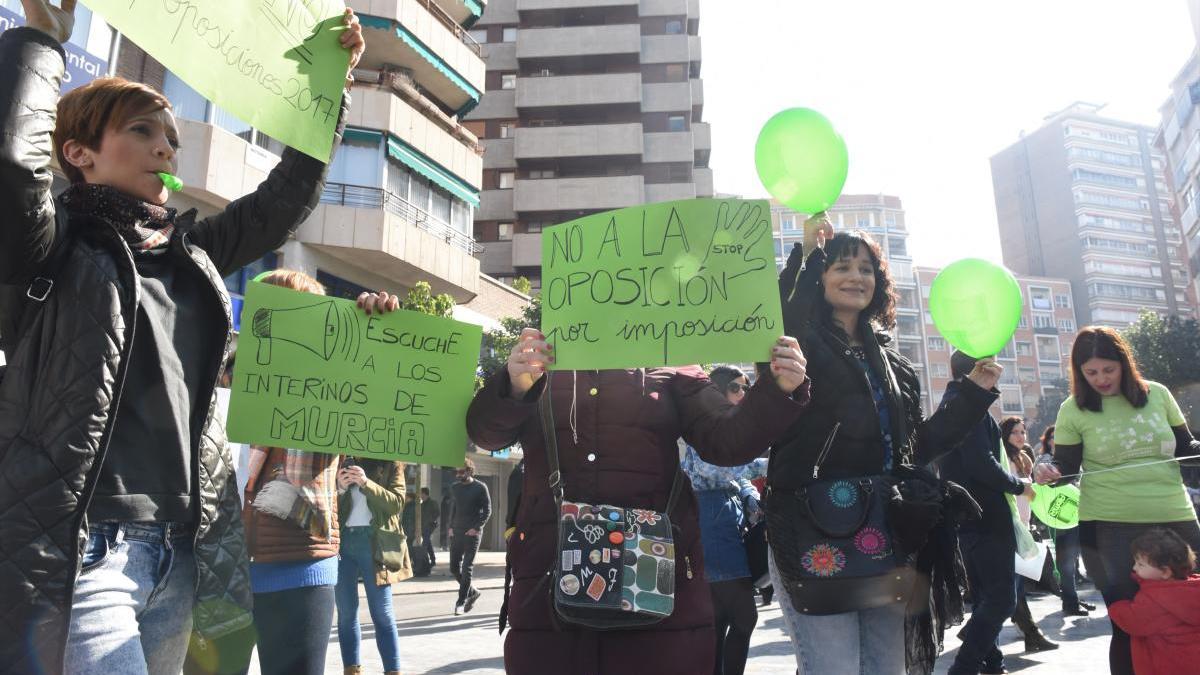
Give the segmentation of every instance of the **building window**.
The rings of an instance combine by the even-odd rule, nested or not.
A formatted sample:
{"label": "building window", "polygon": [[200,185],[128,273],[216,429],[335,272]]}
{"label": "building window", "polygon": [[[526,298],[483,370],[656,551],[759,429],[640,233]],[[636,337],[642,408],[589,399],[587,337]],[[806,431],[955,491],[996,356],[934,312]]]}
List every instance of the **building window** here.
{"label": "building window", "polygon": [[1033,348],[1032,343],[1025,341],[1018,341],[1015,343],[1016,349],[1016,354],[1019,356],[1033,356]]}
{"label": "building window", "polygon": [[682,132],[687,130],[687,121],[685,116],[681,115],[670,115],[667,120],[667,127],[669,132]]}
{"label": "building window", "polygon": [[931,351],[946,351],[946,343],[943,337],[937,336],[931,336],[927,338],[927,348]]}
{"label": "building window", "polygon": [[510,171],[500,172],[498,178],[499,189],[509,189],[513,188],[515,180],[515,173]]}
{"label": "building window", "polygon": [[888,252],[890,256],[907,256],[906,240],[901,237],[888,237]]}
{"label": "building window", "polygon": [[1004,389],[1001,393],[1001,405],[1003,412],[1011,414],[1019,414],[1023,412],[1023,400],[1019,389]]}
{"label": "building window", "polygon": [[683,64],[667,64],[665,68],[666,80],[668,82],[679,82],[687,80],[687,73]]}
{"label": "building window", "polygon": [[668,183],[690,182],[692,179],[691,164],[670,164],[668,167]]}
{"label": "building window", "polygon": [[317,279],[325,288],[328,296],[346,299],[355,299],[364,292],[371,292],[378,289],[369,289],[350,281],[329,273],[323,270],[318,269],[317,274]]}
{"label": "building window", "polygon": [[665,33],[669,35],[676,35],[684,33],[684,25],[682,21],[677,19],[675,20],[667,20],[665,27]]}
{"label": "building window", "polygon": [[544,222],[531,222],[526,224],[526,233],[542,233],[544,226]]}
{"label": "building window", "polygon": [[869,215],[863,214],[859,214],[856,218],[856,228],[867,228],[871,227],[871,219]]}
{"label": "building window", "polygon": [[504,139],[513,137],[514,133],[515,125],[510,123],[499,124],[499,138]]}
{"label": "building window", "polygon": [[939,378],[948,378],[949,376],[948,366],[944,363],[930,363],[931,376]]}
{"label": "building window", "polygon": [[1037,345],[1038,357],[1040,361],[1057,363],[1061,358],[1059,351],[1059,343],[1057,335],[1051,336],[1037,335],[1035,338]]}
{"label": "building window", "polygon": [[487,31],[486,29],[476,29],[468,31],[469,36],[476,42],[480,44],[485,44],[488,42]]}
{"label": "building window", "polygon": [[789,215],[781,217],[781,226],[783,230],[788,231],[794,231],[796,228],[796,220],[794,216]]}
{"label": "building window", "polygon": [[1029,327],[1027,315],[1022,314],[1020,317],[1018,327],[1020,329],[1026,329]]}
{"label": "building window", "polygon": [[508,241],[512,240],[513,234],[513,223],[507,221],[507,223],[498,223],[498,239],[501,241]]}
{"label": "building window", "polygon": [[501,89],[506,90],[515,89],[516,85],[517,75],[514,73],[506,73],[501,75]]}
{"label": "building window", "polygon": [[556,171],[551,169],[546,169],[544,170],[533,170],[529,171],[529,179],[552,179],[556,177]]}
{"label": "building window", "polygon": [[1067,294],[1055,294],[1055,307],[1062,309],[1071,309],[1071,297]]}
{"label": "building window", "polygon": [[1035,310],[1049,310],[1053,309],[1051,294],[1048,288],[1030,286],[1029,291],[1031,308]]}
{"label": "building window", "polygon": [[1068,333],[1074,333],[1076,329],[1075,327],[1075,323],[1073,319],[1059,319],[1058,322],[1059,329],[1063,332]]}
{"label": "building window", "polygon": [[514,26],[511,26],[502,28],[502,41],[506,43],[511,43],[516,41],[517,37],[517,28]]}
{"label": "building window", "polygon": [[1018,371],[1018,377],[1021,382],[1026,383],[1038,382],[1038,374],[1036,368],[1028,367],[1020,367]]}
{"label": "building window", "polygon": [[1033,313],[1034,328],[1054,328],[1055,326],[1054,316],[1051,314]]}

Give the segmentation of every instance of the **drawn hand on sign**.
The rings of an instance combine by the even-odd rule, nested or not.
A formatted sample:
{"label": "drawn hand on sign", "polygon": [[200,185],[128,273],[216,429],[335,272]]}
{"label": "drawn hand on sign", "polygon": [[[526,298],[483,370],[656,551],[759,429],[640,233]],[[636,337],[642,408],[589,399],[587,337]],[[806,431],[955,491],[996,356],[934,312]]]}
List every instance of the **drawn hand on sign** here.
{"label": "drawn hand on sign", "polygon": [[522,330],[517,343],[511,351],[507,363],[507,370],[509,375],[512,397],[518,399],[523,397],[545,373],[546,367],[554,362],[553,347],[545,341],[545,337],[538,329],[526,327]]}
{"label": "drawn hand on sign", "polygon": [[26,26],[45,33],[61,43],[66,43],[71,35],[75,21],[74,12],[76,0],[63,0],[61,9],[52,5],[46,0],[20,0],[26,17]]}
{"label": "drawn hand on sign", "polygon": [[[729,280],[735,279],[747,273],[764,269],[769,265],[768,256],[762,251],[754,251],[756,245],[766,237],[770,236],[771,227],[769,218],[756,201],[723,201],[718,208],[712,235],[701,264],[702,269],[714,255],[736,255],[749,264],[745,270],[729,275]],[[736,204],[737,208],[731,212],[731,204]]]}

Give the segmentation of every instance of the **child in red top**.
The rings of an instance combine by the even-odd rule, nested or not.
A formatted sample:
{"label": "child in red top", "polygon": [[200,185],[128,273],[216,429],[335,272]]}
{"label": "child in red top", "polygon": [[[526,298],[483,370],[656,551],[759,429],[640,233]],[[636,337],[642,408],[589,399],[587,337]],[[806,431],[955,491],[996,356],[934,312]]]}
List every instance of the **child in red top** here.
{"label": "child in red top", "polygon": [[1134,560],[1134,578],[1141,588],[1133,600],[1124,600],[1109,605],[1108,612],[1112,621],[1131,636],[1133,664],[1137,675],[1183,675],[1197,672],[1200,662],[1200,575],[1192,574],[1196,564],[1196,556],[1183,539],[1171,531],[1155,528],[1136,538],[1131,545]]}

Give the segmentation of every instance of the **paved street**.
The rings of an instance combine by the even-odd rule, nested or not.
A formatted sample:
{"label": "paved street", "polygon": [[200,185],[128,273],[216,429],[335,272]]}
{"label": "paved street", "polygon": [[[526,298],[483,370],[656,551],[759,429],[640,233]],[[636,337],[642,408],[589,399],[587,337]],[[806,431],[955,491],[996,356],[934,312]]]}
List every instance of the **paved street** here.
{"label": "paved street", "polygon": [[[432,577],[403,582],[394,587],[403,669],[406,675],[453,673],[476,675],[503,673],[502,638],[496,630],[503,583],[503,553],[480,552],[476,567],[477,585],[484,593],[472,614],[454,617],[452,611],[457,589],[442,558]],[[1008,623],[1000,637],[1010,672],[1037,675],[1093,674],[1107,671],[1108,623],[1101,608],[1090,618],[1063,618],[1056,596],[1030,596],[1030,606],[1035,617],[1050,639],[1063,645],[1056,651],[1025,655],[1016,629]],[[747,673],[787,675],[796,669],[777,602],[768,607],[760,610],[759,625],[753,636]],[[364,672],[371,675],[383,672],[374,641],[374,633],[364,599],[361,603]],[[343,673],[336,631],[331,631],[326,672],[331,675]],[[945,673],[957,650],[956,627],[948,633],[945,652],[939,660],[937,674]],[[1083,599],[1103,605],[1091,585],[1081,588]],[[256,663],[250,672],[258,671]]]}

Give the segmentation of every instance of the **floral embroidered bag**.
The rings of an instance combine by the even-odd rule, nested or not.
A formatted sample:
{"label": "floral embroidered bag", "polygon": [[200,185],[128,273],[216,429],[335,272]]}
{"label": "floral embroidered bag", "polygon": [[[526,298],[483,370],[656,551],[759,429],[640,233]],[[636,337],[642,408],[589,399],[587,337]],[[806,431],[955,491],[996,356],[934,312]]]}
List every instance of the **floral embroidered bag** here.
{"label": "floral embroidered bag", "polygon": [[840,424],[835,424],[814,466],[812,482],[796,490],[786,491],[769,488],[767,504],[768,534],[772,553],[795,609],[804,614],[823,615],[874,608],[907,601],[915,575],[907,557],[894,540],[889,520],[889,504],[900,499],[897,478],[887,474],[817,481],[821,463],[830,450]]}
{"label": "floral embroidered bag", "polygon": [[668,514],[672,509],[682,488],[682,472],[677,469],[665,512],[601,504],[590,504],[565,500],[548,387],[538,403],[550,470],[549,482],[558,508],[558,554],[552,576],[553,603],[557,616],[564,622],[598,630],[623,630],[652,625],[671,615],[674,608],[675,574],[675,551],[672,527]]}

